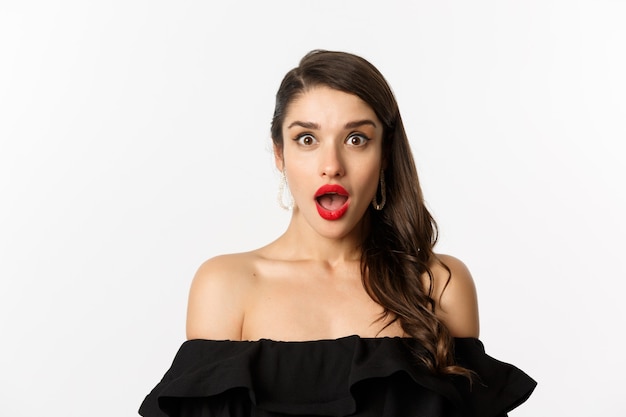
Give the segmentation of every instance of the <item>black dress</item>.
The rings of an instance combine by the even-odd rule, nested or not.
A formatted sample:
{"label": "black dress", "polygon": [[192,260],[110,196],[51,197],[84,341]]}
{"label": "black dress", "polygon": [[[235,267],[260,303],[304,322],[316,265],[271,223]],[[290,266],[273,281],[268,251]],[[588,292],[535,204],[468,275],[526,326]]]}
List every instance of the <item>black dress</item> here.
{"label": "black dress", "polygon": [[456,338],[454,350],[458,363],[476,373],[472,383],[465,378],[433,375],[416,362],[413,351],[423,349],[411,338],[364,338],[349,336],[333,340],[282,342],[264,339],[257,341],[234,341],[190,340],[182,344],[170,368],[161,381],[143,401],[139,413],[146,417],[180,416],[185,417],[274,417],[293,416],[424,417],[501,417],[525,401],[535,388],[536,382],[519,369],[488,356],[479,340],[472,338]]}

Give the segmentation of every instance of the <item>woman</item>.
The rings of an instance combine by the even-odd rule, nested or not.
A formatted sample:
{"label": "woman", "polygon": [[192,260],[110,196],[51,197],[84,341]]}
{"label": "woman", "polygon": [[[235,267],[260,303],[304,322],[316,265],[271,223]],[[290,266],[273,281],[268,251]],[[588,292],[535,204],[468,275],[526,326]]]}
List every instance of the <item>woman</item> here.
{"label": "woman", "polygon": [[432,252],[437,236],[436,224],[424,204],[414,163],[395,98],[382,75],[366,60],[345,52],[313,51],[285,76],[278,91],[271,130],[276,166],[282,174],[281,191],[291,191],[292,218],[286,232],[271,244],[250,252],[216,257],[201,265],[192,283],[188,305],[187,338],[168,372],[145,400],[139,412],[145,416],[326,416],[501,416],[527,399],[536,385],[532,379],[513,366],[496,361],[485,354],[480,343],[477,300],[472,276],[460,260]]}

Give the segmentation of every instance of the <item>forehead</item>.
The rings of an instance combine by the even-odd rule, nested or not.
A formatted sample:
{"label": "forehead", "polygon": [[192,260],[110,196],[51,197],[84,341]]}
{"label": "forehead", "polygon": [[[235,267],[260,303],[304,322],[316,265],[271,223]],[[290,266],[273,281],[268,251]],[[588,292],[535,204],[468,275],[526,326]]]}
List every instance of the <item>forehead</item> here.
{"label": "forehead", "polygon": [[283,127],[288,126],[294,121],[299,121],[316,123],[321,126],[332,127],[335,125],[343,125],[350,121],[369,119],[375,121],[377,126],[381,128],[381,124],[373,109],[364,101],[356,95],[348,93],[325,86],[318,86],[307,90],[295,98],[288,106]]}

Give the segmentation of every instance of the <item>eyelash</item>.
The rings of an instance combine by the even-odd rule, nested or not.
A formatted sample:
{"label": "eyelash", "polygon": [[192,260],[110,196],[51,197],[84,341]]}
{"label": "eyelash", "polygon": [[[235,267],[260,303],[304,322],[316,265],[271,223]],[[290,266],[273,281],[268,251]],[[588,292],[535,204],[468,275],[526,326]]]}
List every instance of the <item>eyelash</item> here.
{"label": "eyelash", "polygon": [[302,139],[309,137],[316,141],[315,137],[312,134],[308,133],[304,133],[294,137],[296,138],[292,139],[300,145],[305,146],[312,146],[310,145],[305,145],[303,142],[302,144]]}
{"label": "eyelash", "polygon": [[[365,135],[358,133],[352,133],[346,138],[345,143],[352,146],[357,147],[363,146],[367,144],[371,139]],[[313,145],[305,145],[302,141],[303,139],[308,137],[316,141],[317,141],[313,135],[309,133],[304,133],[295,137],[293,140],[299,144],[306,147]],[[363,142],[359,145],[354,145],[348,142],[354,137],[361,139]]]}
{"label": "eyelash", "polygon": [[346,140],[346,142],[349,142],[352,138],[356,137],[361,139],[364,142],[359,145],[354,145],[350,143],[349,144],[349,145],[357,147],[366,145],[370,140],[370,138],[362,134],[358,134],[354,133],[356,134],[350,134]]}

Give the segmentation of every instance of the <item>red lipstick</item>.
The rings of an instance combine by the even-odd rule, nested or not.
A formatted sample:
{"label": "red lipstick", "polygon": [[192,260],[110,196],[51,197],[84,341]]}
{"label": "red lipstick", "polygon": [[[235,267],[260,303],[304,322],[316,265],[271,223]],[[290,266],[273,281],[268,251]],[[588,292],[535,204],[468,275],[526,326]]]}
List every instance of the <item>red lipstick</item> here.
{"label": "red lipstick", "polygon": [[316,207],[320,216],[326,220],[338,220],[344,215],[348,208],[349,204],[349,194],[342,186],[335,184],[326,184],[319,188],[315,194]]}

